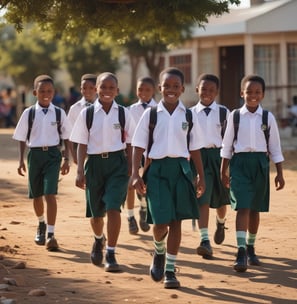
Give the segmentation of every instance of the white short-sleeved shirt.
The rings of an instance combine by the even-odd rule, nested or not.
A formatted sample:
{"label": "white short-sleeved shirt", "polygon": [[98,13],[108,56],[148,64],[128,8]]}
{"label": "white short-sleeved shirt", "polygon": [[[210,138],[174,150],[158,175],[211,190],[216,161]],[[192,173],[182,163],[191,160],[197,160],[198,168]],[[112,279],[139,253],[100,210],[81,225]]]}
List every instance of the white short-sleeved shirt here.
{"label": "white short-sleeved shirt", "polygon": [[[234,142],[234,153],[247,152],[267,152],[266,139],[262,127],[262,118],[263,110],[261,106],[258,107],[257,111],[253,113],[249,112],[245,105],[240,108],[240,119],[237,137],[237,141]],[[281,149],[279,133],[275,118],[271,112],[269,112],[268,119],[268,128],[270,128],[269,137],[269,151],[270,159],[275,163],[283,162],[284,158]],[[231,159],[233,152],[234,129],[233,118],[235,110],[229,116],[226,130],[222,145],[221,153],[221,157]]]}
{"label": "white short-sleeved shirt", "polygon": [[[153,144],[149,153],[149,158],[156,159],[161,159],[167,157],[173,157],[171,158],[182,157],[187,158],[189,157],[189,153],[187,145],[187,138],[188,124],[186,118],[186,108],[180,100],[178,105],[171,115],[169,113],[165,108],[161,99],[157,107],[157,122],[153,134]],[[150,109],[147,109],[141,117],[134,134],[132,141],[132,146],[139,147],[147,150],[149,135],[149,125]],[[190,139],[189,150],[196,150],[201,148],[203,144],[201,141],[201,132],[198,124],[193,121],[193,127],[190,133]]]}
{"label": "white short-sleeved shirt", "polygon": [[85,99],[83,96],[80,100],[73,104],[70,108],[67,116],[72,128],[74,128],[73,127],[78,116],[82,109],[83,109],[89,104]]}
{"label": "white short-sleeved shirt", "polygon": [[[60,141],[60,136],[58,132],[57,125],[55,107],[51,102],[48,108],[48,112],[44,114],[41,107],[37,101],[35,105],[35,115],[29,140],[29,142],[27,142],[27,146],[31,148],[36,147],[50,146],[54,146],[59,145]],[[28,117],[30,108],[26,108],[22,114],[19,120],[13,135],[13,139],[20,141],[26,141],[29,126],[28,123]],[[66,116],[65,112],[61,107],[61,139],[68,139],[70,135],[71,129],[70,125]]]}
{"label": "white short-sleeved shirt", "polygon": [[[135,126],[137,125],[141,117],[145,110],[145,109],[142,104],[143,104],[139,99],[137,102],[133,104],[128,108],[134,120],[135,124]],[[147,104],[147,108],[150,107],[154,107],[158,105],[158,104],[154,99],[150,99],[152,100]]]}
{"label": "white short-sleeved shirt", "polygon": [[87,108],[83,109],[80,113],[75,123],[71,133],[70,140],[77,143],[87,145],[87,154],[99,154],[107,152],[112,152],[126,149],[126,143],[131,143],[131,141],[134,129],[134,122],[128,109],[124,107],[125,115],[125,128],[126,142],[122,143],[121,136],[121,127],[119,121],[119,105],[114,101],[108,114],[103,110],[102,106],[97,99],[94,103],[94,113],[92,126],[88,132],[86,121],[86,114]]}
{"label": "white short-sleeved shirt", "polygon": [[193,107],[191,109],[193,113],[193,117],[203,131],[202,133],[204,142],[203,147],[206,148],[215,147],[219,148],[222,146],[222,142],[221,129],[222,129],[220,121],[220,107],[225,107],[227,112],[226,115],[226,120],[228,117],[230,112],[224,105],[219,105],[214,101],[209,107],[211,110],[207,116],[204,110],[206,107],[199,102]]}

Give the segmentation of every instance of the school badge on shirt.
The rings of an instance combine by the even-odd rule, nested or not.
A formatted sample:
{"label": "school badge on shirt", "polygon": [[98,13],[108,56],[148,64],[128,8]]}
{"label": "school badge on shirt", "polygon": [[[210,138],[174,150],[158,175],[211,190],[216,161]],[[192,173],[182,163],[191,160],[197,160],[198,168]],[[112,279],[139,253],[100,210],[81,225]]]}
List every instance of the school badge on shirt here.
{"label": "school badge on shirt", "polygon": [[182,128],[183,130],[187,130],[189,125],[188,122],[182,122]]}

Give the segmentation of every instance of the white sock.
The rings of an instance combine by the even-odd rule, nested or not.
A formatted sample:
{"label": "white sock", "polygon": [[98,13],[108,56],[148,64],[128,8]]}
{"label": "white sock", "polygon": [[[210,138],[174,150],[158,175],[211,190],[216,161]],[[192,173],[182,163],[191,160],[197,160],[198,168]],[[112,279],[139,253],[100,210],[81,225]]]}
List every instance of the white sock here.
{"label": "white sock", "polygon": [[134,209],[129,209],[128,208],[127,213],[128,218],[132,217],[133,215],[134,217]]}
{"label": "white sock", "polygon": [[48,234],[49,233],[53,233],[54,235],[55,226],[53,225],[47,225]]}
{"label": "white sock", "polygon": [[38,216],[38,221],[41,222],[45,222],[45,220],[44,215],[40,215],[42,216]]}

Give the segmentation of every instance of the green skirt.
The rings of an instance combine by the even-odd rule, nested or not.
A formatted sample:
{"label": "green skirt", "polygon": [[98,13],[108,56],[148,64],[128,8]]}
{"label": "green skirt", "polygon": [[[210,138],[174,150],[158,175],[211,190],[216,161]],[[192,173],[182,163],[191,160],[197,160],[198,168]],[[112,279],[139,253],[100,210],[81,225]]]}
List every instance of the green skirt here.
{"label": "green skirt", "polygon": [[230,162],[230,183],[231,205],[232,209],[236,210],[244,208],[259,212],[268,212],[269,210],[270,187],[269,180],[269,159],[266,153],[258,152],[249,152],[247,153],[238,153],[233,156]]}
{"label": "green skirt", "polygon": [[193,177],[189,161],[184,158],[167,158],[157,160],[153,160],[146,174],[147,188],[147,197],[148,207],[147,222],[157,224],[168,224],[174,220],[195,219],[199,219],[199,214],[196,193],[192,182]]}

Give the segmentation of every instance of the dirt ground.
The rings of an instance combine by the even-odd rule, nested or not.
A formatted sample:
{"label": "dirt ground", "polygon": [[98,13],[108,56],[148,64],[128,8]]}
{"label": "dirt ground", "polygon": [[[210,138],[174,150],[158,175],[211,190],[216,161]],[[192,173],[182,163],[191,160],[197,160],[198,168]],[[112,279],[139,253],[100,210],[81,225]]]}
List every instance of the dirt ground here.
{"label": "dirt ground", "polygon": [[[212,241],[215,257],[211,260],[205,260],[196,254],[196,248],[199,242],[199,234],[191,229],[191,221],[183,221],[183,236],[177,264],[177,276],[183,286],[178,290],[165,290],[162,283],[153,282],[149,275],[149,266],[151,262],[153,247],[151,231],[133,236],[129,234],[125,211],[122,215],[122,228],[117,249],[117,259],[123,271],[119,273],[106,273],[103,268],[94,267],[90,262],[90,251],[93,239],[88,220],[85,216],[84,192],[74,186],[74,182],[76,167],[72,165],[70,174],[61,178],[59,185],[58,210],[56,234],[60,247],[60,252],[48,252],[44,246],[38,246],[34,243],[37,221],[34,215],[31,201],[27,197],[27,179],[17,175],[18,157],[17,143],[11,139],[12,129],[0,129],[0,271],[0,303],[4,298],[16,300],[9,303],[41,303],[45,304],[62,303],[189,303],[297,303],[297,217],[296,213],[297,193],[296,181],[297,177],[297,151],[283,151],[286,157],[284,174],[286,182],[285,190],[274,191],[274,167],[271,167],[271,212],[261,215],[261,222],[256,245],[256,251],[262,262],[262,266],[251,266],[246,273],[235,273],[232,268],[236,251],[236,245],[234,225],[235,212],[228,208],[227,228],[225,242],[221,245],[217,245]],[[211,211],[209,232],[212,240],[215,228],[215,212]],[[136,214],[138,219],[138,208]]]}

